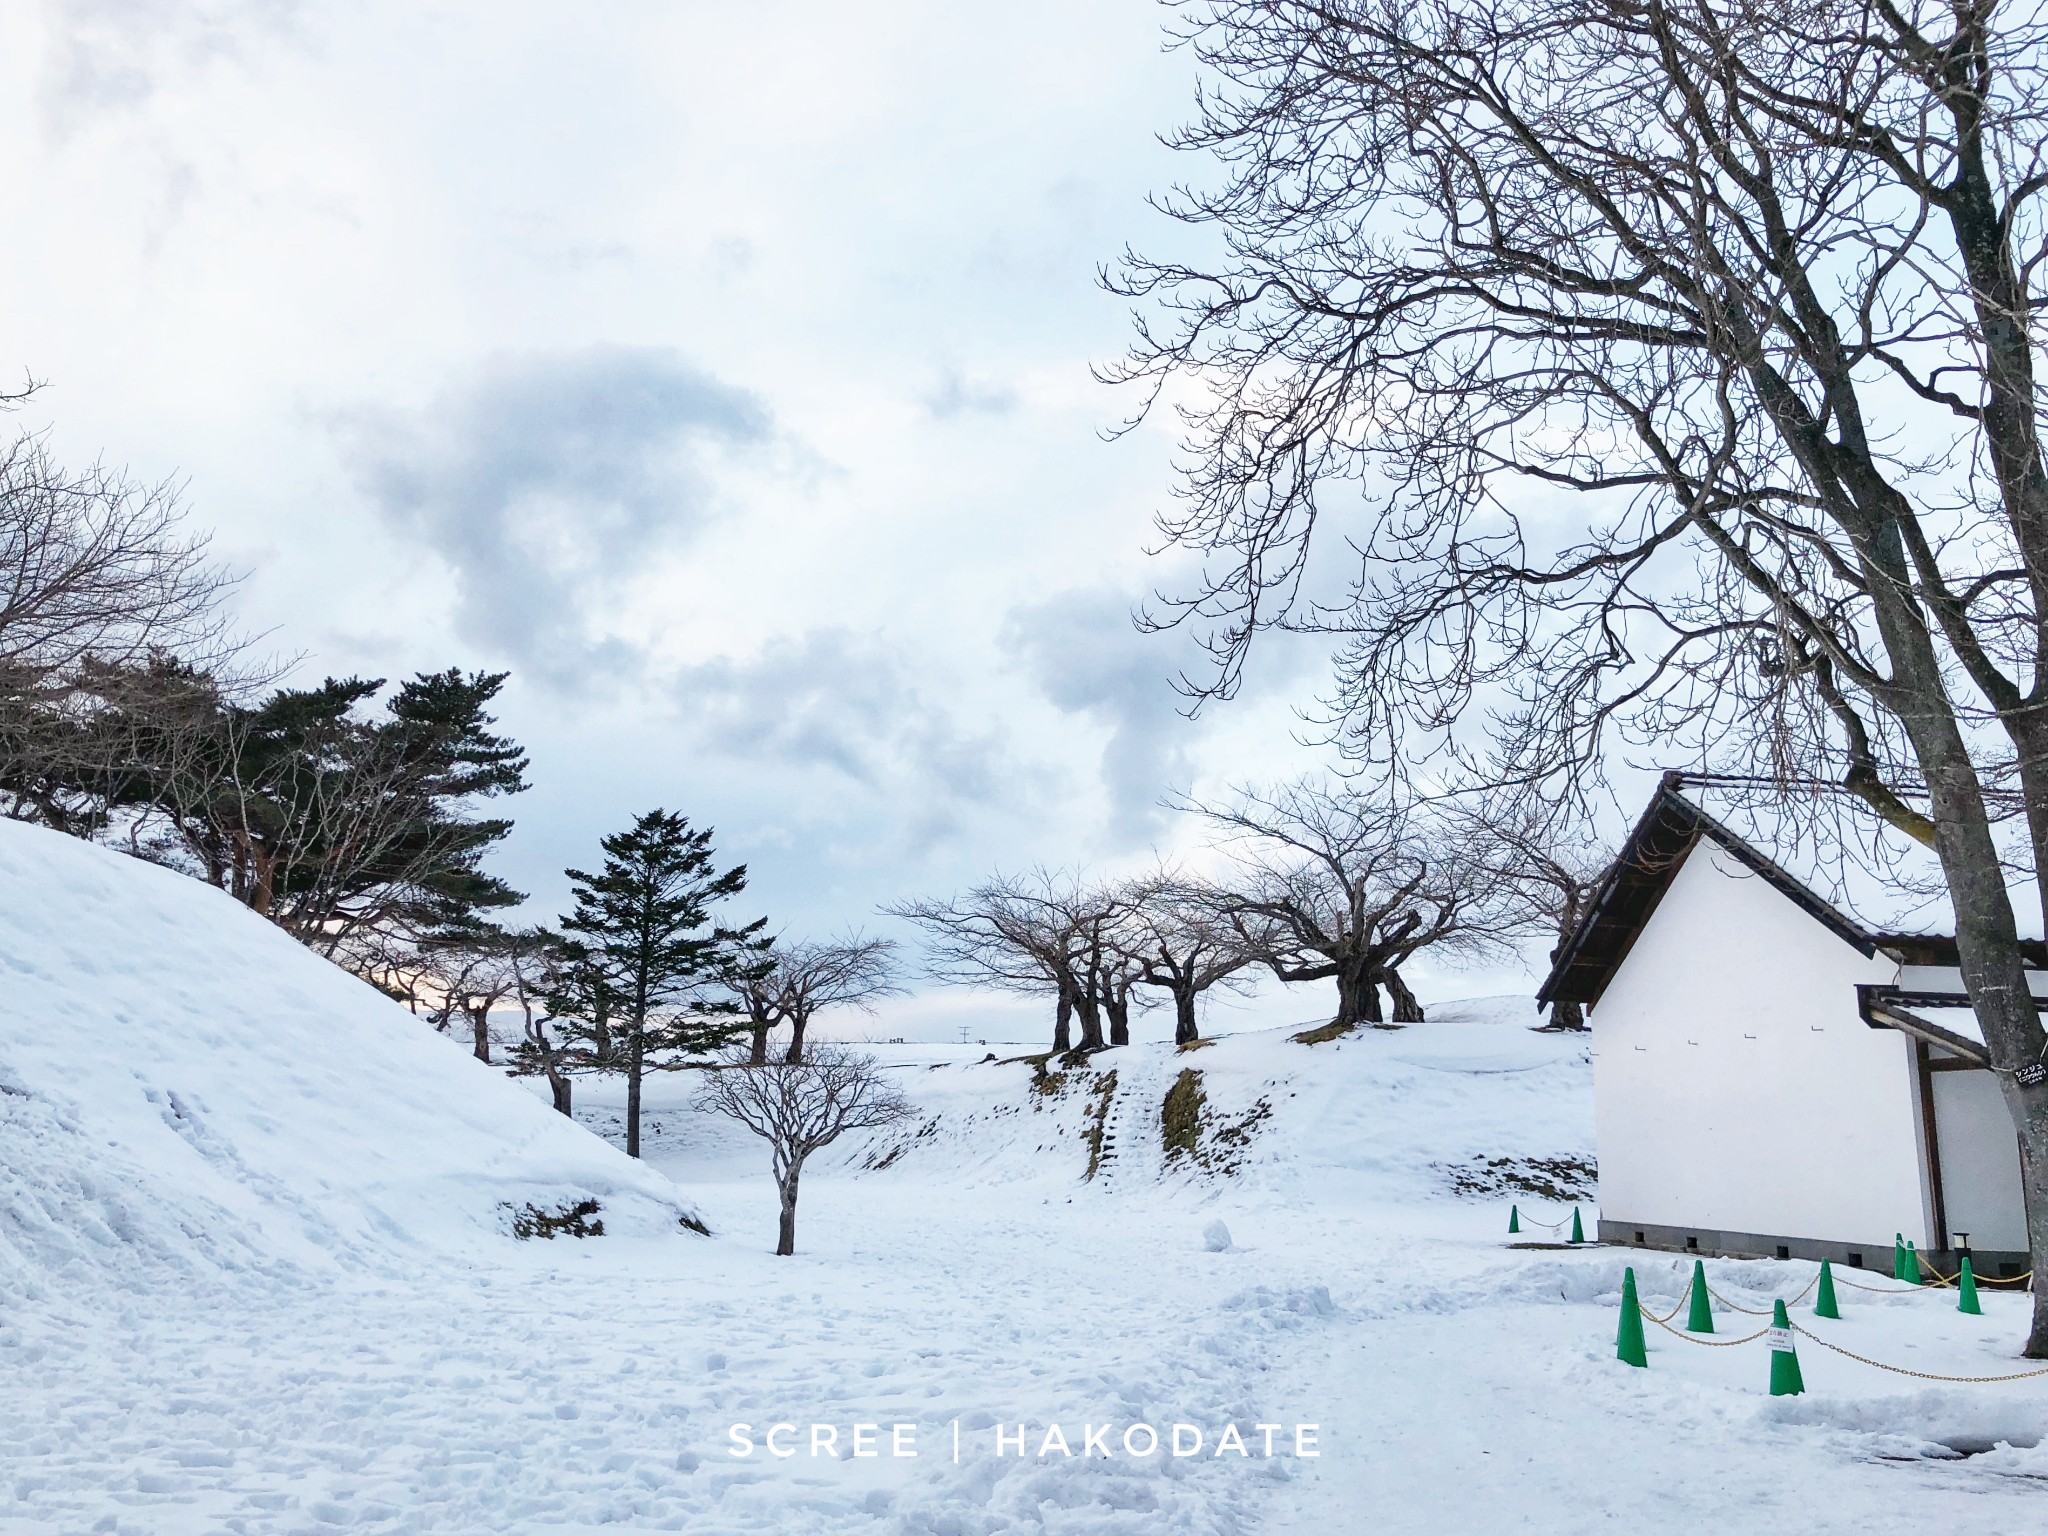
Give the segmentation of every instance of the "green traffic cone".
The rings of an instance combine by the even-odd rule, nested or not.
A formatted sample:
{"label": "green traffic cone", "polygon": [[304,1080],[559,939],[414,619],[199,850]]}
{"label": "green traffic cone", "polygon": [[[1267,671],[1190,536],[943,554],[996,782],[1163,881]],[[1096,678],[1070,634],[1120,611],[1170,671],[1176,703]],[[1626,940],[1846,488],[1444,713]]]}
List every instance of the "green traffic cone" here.
{"label": "green traffic cone", "polygon": [[1905,1253],[1904,1240],[1902,1234],[1895,1234],[1893,1279],[1898,1280],[1903,1280],[1905,1276]]}
{"label": "green traffic cone", "polygon": [[1640,1368],[1646,1368],[1647,1362],[1643,1324],[1633,1268],[1625,1269],[1620,1319],[1617,1337],[1617,1359],[1623,1363]]}
{"label": "green traffic cone", "polygon": [[1840,1315],[1830,1261],[1823,1259],[1822,1263],[1814,1312],[1815,1316],[1839,1321]]}
{"label": "green traffic cone", "polygon": [[1961,1259],[1959,1279],[1959,1312],[1971,1315],[1982,1315],[1971,1259],[1966,1253]]}
{"label": "green traffic cone", "polygon": [[1510,1235],[1519,1234],[1521,1230],[1519,1222],[1518,1206],[1511,1204],[1510,1219],[1507,1230]]}
{"label": "green traffic cone", "polygon": [[1715,1331],[1703,1267],[1703,1261],[1696,1259],[1690,1289],[1690,1303],[1687,1327],[1688,1332],[1711,1334]]}
{"label": "green traffic cone", "polygon": [[1907,1241],[1901,1278],[1907,1283],[1919,1286],[1923,1281],[1915,1246],[1912,1240]]}
{"label": "green traffic cone", "polygon": [[1771,1351],[1770,1396],[1803,1394],[1804,1386],[1785,1303],[1780,1299],[1775,1302],[1769,1341]]}
{"label": "green traffic cone", "polygon": [[1579,1208],[1575,1207],[1573,1212],[1572,1227],[1569,1241],[1574,1244],[1582,1244],[1585,1240]]}

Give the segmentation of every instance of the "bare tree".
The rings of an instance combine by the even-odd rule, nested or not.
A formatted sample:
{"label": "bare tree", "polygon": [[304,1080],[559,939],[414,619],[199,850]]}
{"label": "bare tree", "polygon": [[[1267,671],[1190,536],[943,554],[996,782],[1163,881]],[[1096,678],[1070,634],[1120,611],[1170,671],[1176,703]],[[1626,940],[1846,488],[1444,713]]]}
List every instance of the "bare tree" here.
{"label": "bare tree", "polygon": [[794,1254],[795,1221],[801,1173],[807,1158],[848,1132],[883,1127],[909,1118],[913,1108],[895,1086],[886,1081],[875,1058],[833,1045],[815,1045],[803,1060],[755,1064],[736,1051],[724,1064],[706,1071],[697,1101],[700,1108],[733,1119],[769,1142],[780,1204],[777,1255]]}
{"label": "bare tree", "polygon": [[1333,979],[1339,994],[1334,1024],[1383,1023],[1380,988],[1389,990],[1393,1023],[1422,1022],[1424,1012],[1398,971],[1414,954],[1431,945],[1473,954],[1499,944],[1498,887],[1490,872],[1453,844],[1430,836],[1387,796],[1369,796],[1357,788],[1302,780],[1267,791],[1244,789],[1229,805],[1187,804],[1216,827],[1241,867],[1228,903],[1242,936],[1276,978],[1289,983]]}
{"label": "bare tree", "polygon": [[533,964],[526,952],[533,942],[530,936],[484,926],[434,934],[417,948],[423,971],[421,982],[436,995],[432,1016],[438,1029],[448,1029],[459,1017],[468,1027],[474,1056],[485,1064],[492,1061],[491,1015],[517,995]]}
{"label": "bare tree", "polygon": [[[220,609],[235,577],[210,559],[207,537],[190,533],[174,486],[143,486],[97,464],[79,475],[53,464],[40,437],[22,434],[0,451],[0,812],[80,836],[98,836],[112,821],[110,803],[131,769],[142,698],[156,699],[162,690],[140,688],[142,678],[204,680],[216,694],[223,686],[218,676],[239,651]],[[0,408],[19,398],[0,395]]]}
{"label": "bare tree", "polygon": [[717,983],[745,1013],[749,1030],[749,1060],[756,1066],[766,1061],[769,1034],[786,1023],[791,1031],[785,1059],[801,1061],[810,1020],[822,1009],[847,1005],[871,1013],[876,1000],[904,993],[896,977],[895,942],[854,933],[837,940],[788,942],[779,937],[763,950],[735,956],[735,965]]}
{"label": "bare tree", "polygon": [[[1067,874],[1040,869],[1023,876],[997,876],[958,898],[904,902],[884,909],[919,926],[928,935],[928,969],[941,980],[1051,997],[1055,1004],[1053,1051],[1098,1051],[1107,1045],[1102,1030],[1105,958],[1114,953],[1108,929],[1117,909],[1113,896]],[[1078,1047],[1072,1035],[1076,1018],[1082,1027]]]}
{"label": "bare tree", "polygon": [[511,967],[511,998],[521,1012],[522,1036],[515,1048],[515,1063],[522,1072],[536,1071],[547,1078],[555,1111],[573,1118],[573,1054],[566,1040],[550,1027],[557,1021],[547,1002],[561,990],[560,970],[576,961],[558,935],[541,927],[505,933],[503,949]]}
{"label": "bare tree", "polygon": [[1223,888],[1166,871],[1127,886],[1121,900],[1126,915],[1120,929],[1123,946],[1137,966],[1137,980],[1144,985],[1165,990],[1172,1000],[1175,1016],[1174,1042],[1181,1046],[1201,1038],[1196,1010],[1202,994],[1220,985],[1228,985],[1274,949],[1262,930]]}
{"label": "bare tree", "polygon": [[748,1024],[750,1065],[761,1065],[766,1062],[770,1034],[785,1022],[782,993],[770,968],[771,950],[755,963],[721,976],[716,984],[731,997],[744,1014]]}
{"label": "bare tree", "polygon": [[184,510],[173,485],[142,486],[98,464],[79,474],[65,471],[50,460],[40,436],[22,434],[0,452],[0,668],[30,667],[43,674],[59,673],[89,657],[112,663],[139,662],[160,651],[217,661],[232,651],[219,605],[233,577],[209,557],[207,537],[186,532]]}
{"label": "bare tree", "polygon": [[896,975],[896,946],[893,941],[853,933],[837,940],[777,944],[768,957],[777,986],[777,1009],[792,1031],[784,1060],[794,1063],[804,1060],[807,1028],[816,1012],[825,1009],[845,1006],[872,1013],[876,1000],[905,993]]}
{"label": "bare tree", "polygon": [[[1577,925],[1611,859],[1590,818],[1581,813],[1572,799],[1545,799],[1511,784],[1445,799],[1435,807],[1435,816],[1471,862],[1486,869],[1505,900],[1501,926],[1537,932],[1552,940],[1548,957],[1554,962]],[[1573,1031],[1586,1028],[1582,1004],[1561,1000],[1552,1003],[1546,1030]]]}
{"label": "bare tree", "polygon": [[[1188,26],[1210,84],[1179,146],[1216,158],[1220,183],[1180,194],[1170,211],[1219,235],[1202,265],[1132,260],[1120,286],[1165,306],[1165,325],[1144,324],[1124,378],[1193,380],[1184,503],[1167,532],[1214,561],[1182,614],[1204,617],[1228,693],[1257,630],[1286,623],[1341,632],[1339,705],[1353,746],[1387,755],[1503,692],[1543,726],[1530,773],[1567,780],[1628,729],[1701,763],[1834,783],[1940,856],[1965,980],[2021,1142],[2033,1262],[2048,1274],[2048,1042],[2026,981],[2007,861],[2031,878],[2048,872],[2048,472],[2036,314],[2048,250],[2048,19],[2037,4],[1937,0],[1221,0]],[[1351,602],[1312,609],[1298,600],[1317,517],[1332,486],[1372,475],[1345,539],[1362,557]],[[2028,1354],[2048,1357],[2048,1288],[2037,1290]]]}

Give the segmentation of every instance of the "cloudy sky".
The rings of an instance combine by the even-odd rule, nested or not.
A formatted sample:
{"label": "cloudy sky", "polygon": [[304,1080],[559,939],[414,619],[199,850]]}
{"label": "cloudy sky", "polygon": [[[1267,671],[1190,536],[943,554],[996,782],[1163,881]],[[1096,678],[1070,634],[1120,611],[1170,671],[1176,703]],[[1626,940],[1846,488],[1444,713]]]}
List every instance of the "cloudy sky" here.
{"label": "cloudy sky", "polygon": [[876,922],[875,905],[1036,862],[1107,870],[1190,841],[1160,798],[1311,767],[1294,715],[1322,681],[1314,652],[1266,653],[1242,701],[1188,721],[1170,680],[1191,659],[1180,637],[1140,635],[1129,612],[1173,571],[1145,550],[1169,483],[1170,440],[1158,429],[1103,441],[1128,403],[1089,375],[1122,347],[1128,320],[1095,275],[1124,245],[1170,239],[1144,194],[1190,172],[1155,142],[1191,101],[1192,63],[1162,50],[1154,0],[1053,0],[1012,8],[938,0],[428,4],[418,0],[4,0],[5,284],[9,365],[46,383],[27,415],[70,461],[102,456],[148,479],[174,475],[245,580],[239,616],[313,676],[462,666],[510,669],[502,721],[534,754],[533,783],[499,867],[551,914],[597,837],[653,804],[683,809],[754,869],[753,906],[800,933]]}

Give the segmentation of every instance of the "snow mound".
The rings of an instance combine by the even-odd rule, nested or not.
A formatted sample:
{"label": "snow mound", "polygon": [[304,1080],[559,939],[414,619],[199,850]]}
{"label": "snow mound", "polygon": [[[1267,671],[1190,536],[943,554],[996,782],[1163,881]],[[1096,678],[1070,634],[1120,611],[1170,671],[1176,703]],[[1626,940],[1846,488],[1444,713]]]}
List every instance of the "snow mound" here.
{"label": "snow mound", "polygon": [[608,1234],[676,1230],[687,1207],[666,1177],[629,1159],[423,1024],[406,1010],[311,952],[224,894],[181,875],[42,829],[0,821],[0,1293],[67,1288],[90,1273],[116,1288],[147,1291],[168,1273],[347,1266],[381,1253],[465,1254],[506,1241],[509,1207],[599,1199]]}

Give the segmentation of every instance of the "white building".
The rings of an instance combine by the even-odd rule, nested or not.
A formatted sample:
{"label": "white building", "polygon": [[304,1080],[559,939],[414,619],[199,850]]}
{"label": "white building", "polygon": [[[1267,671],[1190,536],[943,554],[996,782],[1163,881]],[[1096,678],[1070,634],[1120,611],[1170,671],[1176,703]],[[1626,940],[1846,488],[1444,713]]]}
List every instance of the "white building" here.
{"label": "white building", "polygon": [[[1964,1236],[1981,1275],[2021,1273],[2027,1250],[2017,1139],[1960,982],[1952,934],[1891,932],[1841,909],[1704,810],[1668,775],[1542,986],[1540,1001],[1575,1000],[1591,1007],[1602,1241],[1712,1254],[1817,1258],[1888,1271],[1896,1232],[1947,1268]],[[2048,974],[2040,975],[2035,995],[2048,997]]]}

